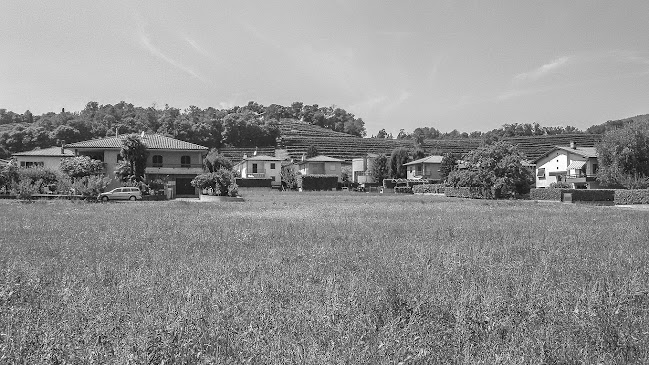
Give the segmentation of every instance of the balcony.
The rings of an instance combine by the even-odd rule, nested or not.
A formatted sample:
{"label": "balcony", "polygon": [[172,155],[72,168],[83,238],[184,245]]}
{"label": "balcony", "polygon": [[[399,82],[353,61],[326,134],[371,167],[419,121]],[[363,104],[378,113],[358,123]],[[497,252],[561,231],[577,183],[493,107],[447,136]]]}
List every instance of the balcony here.
{"label": "balcony", "polygon": [[152,166],[147,166],[145,170],[145,174],[199,174],[203,173],[203,164],[169,164],[165,163],[163,164],[155,164]]}
{"label": "balcony", "polygon": [[592,174],[587,174],[580,171],[579,173],[575,174],[570,174],[565,176],[565,181],[568,183],[584,183],[589,182],[596,181],[596,175]]}
{"label": "balcony", "polygon": [[265,173],[248,173],[245,178],[266,178],[266,177]]}

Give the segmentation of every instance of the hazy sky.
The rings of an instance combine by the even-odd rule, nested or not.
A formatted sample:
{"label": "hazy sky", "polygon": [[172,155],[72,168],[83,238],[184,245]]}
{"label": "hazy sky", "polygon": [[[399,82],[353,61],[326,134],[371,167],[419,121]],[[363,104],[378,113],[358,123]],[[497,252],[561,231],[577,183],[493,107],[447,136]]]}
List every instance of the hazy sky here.
{"label": "hazy sky", "polygon": [[364,119],[369,135],[383,128],[396,133],[401,127],[409,131],[419,126],[431,126],[443,130],[489,130],[506,123],[537,121],[543,125],[572,125],[583,128],[609,120],[649,113],[649,1],[457,1],[173,1],[1,0],[0,5],[0,107],[17,112],[80,111],[89,100],[111,105],[122,100],[141,106],[170,104],[181,109],[191,106],[224,108],[254,100],[265,105],[275,103],[289,106],[294,100],[312,104],[340,106]]}

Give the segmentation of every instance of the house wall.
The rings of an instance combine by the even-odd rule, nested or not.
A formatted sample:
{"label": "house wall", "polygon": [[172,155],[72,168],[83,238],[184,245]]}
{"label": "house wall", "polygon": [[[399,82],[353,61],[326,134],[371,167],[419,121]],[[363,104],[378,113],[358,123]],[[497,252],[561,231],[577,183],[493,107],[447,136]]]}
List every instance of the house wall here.
{"label": "house wall", "polygon": [[[272,178],[272,185],[281,185],[281,161],[272,161],[254,160],[252,161],[244,161],[238,164],[235,168],[240,174],[242,178],[247,178],[247,175],[254,173],[253,164],[257,164],[257,174],[263,174],[267,178]],[[274,163],[274,168],[271,167]]]}
{"label": "house wall", "polygon": [[357,158],[352,160],[352,168],[351,172],[352,178],[354,183],[373,183],[374,179],[370,176],[365,175],[366,171],[370,169],[376,158],[370,157],[366,157],[364,158]]}
{"label": "house wall", "polygon": [[59,170],[61,161],[64,157],[52,156],[15,156],[15,158],[19,167],[22,166],[22,163],[42,163],[45,168],[52,170]]}
{"label": "house wall", "polygon": [[313,174],[317,174],[334,175],[338,176],[338,181],[342,183],[342,176],[341,178],[342,170],[342,166],[341,162],[308,162],[300,165],[300,173],[304,175]]}
{"label": "house wall", "polygon": [[417,175],[417,171],[422,171],[423,175],[423,178],[431,179],[436,180],[441,180],[441,176],[440,171],[441,163],[419,163],[421,164],[409,165],[407,171],[407,179],[413,179],[421,175]]}

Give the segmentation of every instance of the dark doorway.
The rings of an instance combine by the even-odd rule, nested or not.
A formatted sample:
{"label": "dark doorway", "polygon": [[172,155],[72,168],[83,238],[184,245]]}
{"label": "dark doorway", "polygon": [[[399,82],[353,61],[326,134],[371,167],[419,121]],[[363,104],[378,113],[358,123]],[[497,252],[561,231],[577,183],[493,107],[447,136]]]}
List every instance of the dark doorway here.
{"label": "dark doorway", "polygon": [[176,178],[176,195],[196,195],[196,193],[195,189],[191,184],[192,178]]}

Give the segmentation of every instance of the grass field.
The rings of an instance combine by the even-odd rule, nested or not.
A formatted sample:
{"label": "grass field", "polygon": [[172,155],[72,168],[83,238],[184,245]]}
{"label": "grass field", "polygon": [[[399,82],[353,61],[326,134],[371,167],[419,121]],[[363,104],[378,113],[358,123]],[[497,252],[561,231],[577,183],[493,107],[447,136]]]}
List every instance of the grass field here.
{"label": "grass field", "polygon": [[317,193],[279,193],[247,196],[246,203],[215,204],[180,202],[151,202],[96,204],[62,201],[25,204],[0,200],[0,363],[157,363],[341,363],[596,364],[649,363],[649,212],[618,208],[508,201],[472,201],[426,196]]}

